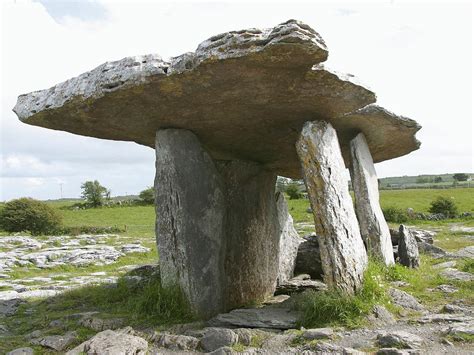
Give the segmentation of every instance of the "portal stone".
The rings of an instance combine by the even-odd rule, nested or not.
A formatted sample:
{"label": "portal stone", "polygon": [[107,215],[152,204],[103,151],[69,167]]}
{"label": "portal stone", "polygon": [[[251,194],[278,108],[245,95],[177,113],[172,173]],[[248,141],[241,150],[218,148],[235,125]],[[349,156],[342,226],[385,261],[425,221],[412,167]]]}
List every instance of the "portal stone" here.
{"label": "portal stone", "polygon": [[330,287],[335,287],[347,293],[354,293],[361,285],[368,260],[365,248],[360,233],[359,227],[348,189],[348,185],[345,175],[345,168],[335,129],[327,122],[323,121],[305,122],[296,146],[297,152],[301,162],[305,182],[314,216],[316,232],[320,239],[320,249],[325,283]]}
{"label": "portal stone", "polygon": [[368,254],[373,256],[388,265],[394,264],[393,248],[389,228],[386,222],[381,208],[379,202],[378,182],[373,160],[363,133],[359,133],[350,143],[351,162],[350,169],[355,198],[355,205],[362,238],[366,246]]}
{"label": "portal stone", "polygon": [[245,161],[213,161],[192,132],[178,129],[167,129],[156,132],[156,176],[155,183],[157,220],[156,224],[157,244],[160,256],[160,269],[163,286],[179,285],[195,310],[203,317],[209,317],[220,312],[265,299],[273,294],[277,281],[280,227],[275,199],[275,187],[276,175],[257,163]]}
{"label": "portal stone", "polygon": [[156,132],[156,176],[155,180],[156,202],[156,232],[159,255],[161,279],[164,286],[179,286],[185,294],[192,306],[201,315],[205,317],[224,310],[224,280],[223,276],[225,243],[225,207],[224,184],[210,156],[204,151],[195,135],[191,131],[175,129],[167,129]]}
{"label": "portal stone", "polygon": [[264,169],[262,165],[254,162],[233,160],[235,161],[218,161],[216,165],[225,184],[226,215],[225,222],[225,255],[224,270],[226,289],[225,308],[230,309],[260,301],[273,295],[275,289],[278,272],[279,236],[280,231],[275,198],[275,191],[276,177],[275,173]]}

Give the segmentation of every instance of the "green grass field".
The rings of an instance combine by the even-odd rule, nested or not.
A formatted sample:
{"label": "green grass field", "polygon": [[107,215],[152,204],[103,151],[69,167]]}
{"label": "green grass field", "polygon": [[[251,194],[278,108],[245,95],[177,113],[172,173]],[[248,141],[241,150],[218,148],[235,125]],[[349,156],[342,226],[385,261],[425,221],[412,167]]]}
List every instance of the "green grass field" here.
{"label": "green grass field", "polygon": [[[474,213],[474,188],[459,188],[455,189],[448,189],[444,190],[432,189],[384,190],[380,192],[380,203],[382,208],[393,207],[400,208],[404,210],[408,208],[412,208],[417,212],[427,212],[430,207],[430,202],[440,196],[452,198],[458,207],[459,212],[469,212]],[[293,217],[296,223],[305,222],[313,222],[312,214],[307,212],[309,205],[309,200],[303,199],[297,200],[288,200],[290,213]]]}

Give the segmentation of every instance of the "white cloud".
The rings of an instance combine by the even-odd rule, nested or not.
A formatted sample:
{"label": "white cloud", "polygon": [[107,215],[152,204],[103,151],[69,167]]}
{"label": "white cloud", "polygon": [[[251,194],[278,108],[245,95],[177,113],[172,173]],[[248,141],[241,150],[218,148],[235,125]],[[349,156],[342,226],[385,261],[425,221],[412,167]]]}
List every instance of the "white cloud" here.
{"label": "white cloud", "polygon": [[[376,92],[380,103],[393,111],[416,119],[423,127],[418,136],[423,144],[420,150],[409,155],[376,165],[380,176],[467,171],[473,171],[472,80],[472,8],[470,3],[449,2],[428,4],[397,1],[370,3],[265,2],[232,3],[134,2],[99,1],[108,15],[98,20],[86,21],[72,13],[57,23],[38,2],[10,0],[2,3],[2,69],[1,146],[2,162],[0,199],[8,199],[26,194],[40,198],[58,197],[58,183],[64,183],[64,196],[79,196],[80,182],[90,179],[98,179],[116,194],[135,193],[152,183],[154,172],[154,150],[133,143],[104,141],[21,124],[11,110],[19,94],[46,88],[91,69],[104,62],[132,55],[159,52],[164,58],[195,50],[200,42],[216,33],[250,27],[270,27],[291,18],[300,19],[315,28],[326,39],[330,54],[328,63],[332,68],[357,75]],[[32,186],[29,178],[43,178],[43,185]]]}

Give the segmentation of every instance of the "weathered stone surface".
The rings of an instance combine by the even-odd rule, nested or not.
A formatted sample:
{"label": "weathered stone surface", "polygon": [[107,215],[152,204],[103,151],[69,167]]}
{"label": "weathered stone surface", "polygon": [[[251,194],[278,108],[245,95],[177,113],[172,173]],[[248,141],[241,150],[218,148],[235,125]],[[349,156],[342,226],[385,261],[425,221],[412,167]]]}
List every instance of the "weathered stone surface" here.
{"label": "weathered stone surface", "polygon": [[257,163],[242,161],[218,161],[217,166],[225,184],[225,201],[226,205],[225,226],[225,258],[224,269],[226,292],[224,296],[226,309],[231,309],[257,301],[262,301],[274,294],[278,274],[279,250],[279,240],[280,232],[275,195],[276,176]]}
{"label": "weathered stone surface", "polygon": [[200,340],[195,337],[183,335],[161,334],[156,341],[157,345],[161,347],[173,350],[178,350],[191,351],[196,349],[199,345]]}
{"label": "weathered stone surface", "polygon": [[428,254],[434,258],[441,258],[447,256],[448,254],[446,251],[441,248],[431,244],[424,242],[418,242],[417,245],[418,245],[418,249],[420,253]]}
{"label": "weathered stone surface", "polygon": [[436,287],[435,290],[438,290],[445,293],[453,293],[458,291],[459,290],[455,287],[450,285],[443,284]]}
{"label": "weathered stone surface", "polygon": [[222,161],[214,162],[202,147],[194,134],[185,130],[168,129],[157,132],[156,164],[157,240],[160,256],[160,271],[164,285],[179,284],[184,291],[194,308],[205,317],[255,301],[262,301],[274,293],[278,272],[278,257],[280,232],[275,195],[275,184],[276,176],[257,163],[241,161]]}
{"label": "weathered stone surface", "polygon": [[90,316],[86,316],[82,318],[78,321],[78,324],[84,327],[92,329],[96,331],[101,331],[109,329],[113,330],[122,327],[124,324],[124,318],[100,318],[92,315]]}
{"label": "weathered stone surface", "polygon": [[63,335],[53,335],[47,336],[31,341],[31,343],[43,346],[58,351],[62,351],[70,345],[76,340],[77,336],[77,332],[68,332]]}
{"label": "weathered stone surface", "polygon": [[287,308],[272,306],[266,306],[268,307],[243,309],[237,309],[225,314],[220,314],[210,320],[209,325],[217,327],[231,327],[254,328],[287,329],[295,328],[300,314],[297,312]]}
{"label": "weathered stone surface", "polygon": [[221,328],[208,328],[204,333],[200,343],[202,348],[207,352],[213,351],[225,346],[232,346],[238,342],[238,335],[233,331],[229,329]]}
{"label": "weathered stone surface", "polygon": [[350,171],[355,199],[356,212],[360,228],[361,234],[366,246],[368,254],[383,261],[387,265],[394,264],[393,250],[389,228],[383,214],[379,201],[378,181],[371,153],[370,152],[364,135],[360,132],[355,138],[350,141],[351,162],[350,167]]}
{"label": "weathered stone surface", "polygon": [[440,272],[440,275],[444,277],[449,280],[464,281],[470,281],[474,280],[474,275],[468,272],[461,271],[454,268],[446,268]]}
{"label": "weathered stone surface", "polygon": [[474,336],[474,321],[470,321],[470,322],[454,324],[447,329],[445,330],[445,334],[451,335],[454,337],[463,337],[470,336]]}
{"label": "weathered stone surface", "polygon": [[279,253],[279,269],[278,273],[277,284],[283,283],[293,277],[297,255],[299,247],[303,240],[299,236],[293,225],[293,219],[288,211],[288,206],[283,193],[277,193],[276,197],[276,201],[280,230]]}
{"label": "weathered stone surface", "polygon": [[410,230],[415,238],[417,242],[424,242],[429,244],[433,244],[434,243],[434,239],[432,239],[436,236],[436,232],[425,230],[410,228]]}
{"label": "weathered stone surface", "polygon": [[308,290],[320,291],[327,290],[327,285],[320,281],[319,280],[303,279],[296,277],[282,283],[276,286],[275,295],[299,293]]}
{"label": "weathered stone surface", "polygon": [[34,351],[32,348],[28,347],[21,347],[23,348],[18,348],[11,351],[6,354],[8,355],[34,355]]}
{"label": "weathered stone surface", "polygon": [[429,314],[422,317],[418,320],[421,323],[434,323],[455,322],[467,322],[474,321],[474,318],[470,316],[467,316],[463,314],[449,314],[444,313],[440,314]]}
{"label": "weathered stone surface", "polygon": [[373,315],[370,315],[369,318],[370,323],[382,326],[396,323],[396,320],[392,314],[384,307],[380,305],[375,305],[373,309]]}
{"label": "weathered stone surface", "polygon": [[403,331],[392,331],[394,332],[383,333],[379,333],[377,337],[377,341],[380,346],[383,347],[408,348],[409,349],[419,349],[423,343],[423,339],[416,335]]}
{"label": "weathered stone surface", "polygon": [[184,130],[167,129],[158,131],[156,135],[156,176],[155,180],[156,202],[156,226],[157,244],[160,256],[160,270],[162,281],[165,286],[179,285],[197,311],[205,317],[224,309],[224,301],[222,297],[224,286],[222,271],[224,267],[224,232],[225,204],[223,183],[210,156],[203,150],[197,138],[192,132]]}
{"label": "weathered stone surface", "polygon": [[330,287],[336,287],[349,293],[353,293],[361,284],[364,271],[368,261],[366,251],[361,236],[345,176],[345,168],[340,149],[336,132],[330,124],[324,121],[306,122],[303,128],[296,146],[301,163],[305,182],[313,211],[316,232],[319,237],[319,244],[325,283]]}
{"label": "weathered stone surface", "polygon": [[454,255],[456,257],[463,258],[467,258],[474,259],[474,246],[468,246],[466,247],[461,249],[455,252]]}
{"label": "weathered stone surface", "polygon": [[457,264],[456,261],[452,260],[450,261],[448,261],[433,265],[434,268],[439,269],[454,268],[456,265]]}
{"label": "weathered stone surface", "polygon": [[391,297],[394,304],[404,309],[408,309],[416,311],[423,311],[425,308],[420,304],[416,298],[404,291],[396,289],[397,288],[390,288],[389,290],[389,294]]}
{"label": "weathered stone surface", "polygon": [[399,233],[400,237],[398,247],[399,262],[403,265],[412,268],[418,268],[420,262],[419,257],[418,246],[416,241],[414,237],[411,233],[409,229],[403,225],[400,225]]}
{"label": "weathered stone surface", "polygon": [[375,94],[356,83],[353,76],[334,73],[320,64],[327,59],[327,49],[319,34],[301,22],[291,20],[270,29],[250,29],[217,35],[200,44],[195,53],[188,53],[166,60],[155,54],[125,58],[114,62],[108,62],[90,71],[48,89],[20,96],[14,110],[22,121],[29,124],[105,139],[132,141],[154,148],[154,132],[161,128],[174,127],[185,128],[194,132],[204,144],[214,159],[241,160],[253,159],[267,165],[283,176],[299,177],[301,173],[294,145],[303,124],[310,117],[326,119],[332,122],[340,134],[344,155],[348,157],[348,144],[356,132],[364,132],[375,162],[391,159],[408,153],[418,148],[419,144],[413,135],[420,127],[413,121],[393,114],[375,105],[365,106],[375,102]]}
{"label": "weathered stone surface", "polygon": [[319,248],[319,237],[315,234],[309,234],[311,235],[304,236],[302,241],[298,248],[295,264],[295,268],[294,275],[305,274],[309,274],[312,279],[323,279],[323,274],[320,251]]}
{"label": "weathered stone surface", "polygon": [[70,355],[77,355],[81,354],[94,355],[100,354],[109,355],[145,355],[148,348],[148,342],[144,339],[135,335],[127,334],[127,331],[120,331],[106,330],[97,334],[70,351],[65,354]]}
{"label": "weathered stone surface", "polygon": [[307,329],[302,332],[302,337],[309,340],[321,339],[325,339],[332,338],[334,335],[334,330],[331,328],[315,328],[313,329]]}
{"label": "weathered stone surface", "polygon": [[1,318],[5,316],[10,316],[14,315],[17,311],[20,304],[24,302],[22,299],[18,298],[12,298],[14,299],[0,300],[0,318]]}

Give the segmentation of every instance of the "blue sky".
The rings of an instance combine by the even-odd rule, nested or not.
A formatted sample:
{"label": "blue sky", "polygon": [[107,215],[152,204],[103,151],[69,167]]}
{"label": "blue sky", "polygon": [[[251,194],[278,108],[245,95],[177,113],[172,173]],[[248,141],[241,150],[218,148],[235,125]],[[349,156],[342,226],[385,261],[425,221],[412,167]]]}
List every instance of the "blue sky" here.
{"label": "blue sky", "polygon": [[1,81],[1,151],[0,200],[26,196],[44,199],[60,197],[60,184],[63,188],[63,196],[76,197],[80,195],[80,183],[86,180],[98,179],[116,195],[139,192],[154,182],[154,150],[133,143],[100,140],[21,124],[11,110],[20,94],[47,88],[89,70],[106,61],[139,54],[158,53],[164,58],[195,50],[199,43],[217,33],[252,27],[271,27],[292,17],[306,22],[323,36],[329,48],[328,66],[338,71],[352,73],[378,94],[378,103],[389,109],[417,120],[424,128],[417,134],[422,143],[421,149],[407,156],[377,164],[378,176],[391,176],[473,171],[472,74],[472,6],[469,2],[445,2],[427,3],[410,1],[344,2],[209,2],[97,1],[7,0],[2,2]]}

